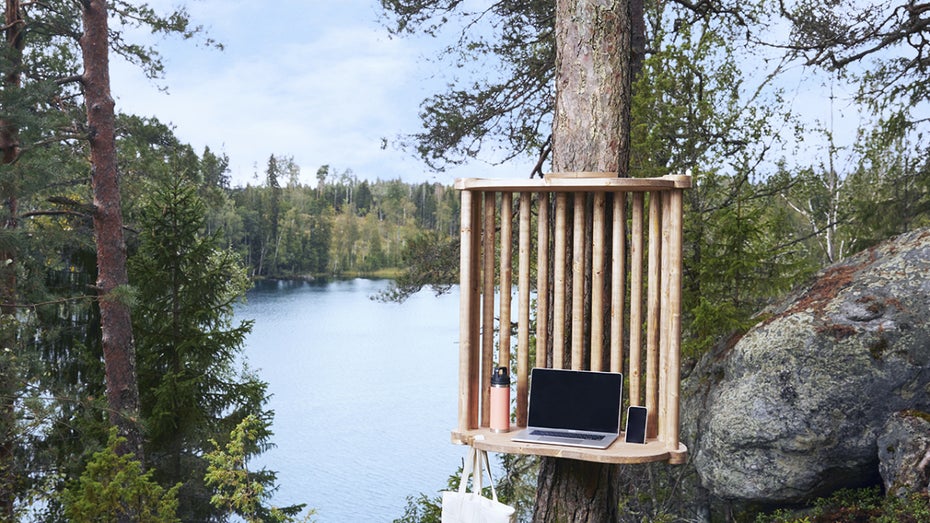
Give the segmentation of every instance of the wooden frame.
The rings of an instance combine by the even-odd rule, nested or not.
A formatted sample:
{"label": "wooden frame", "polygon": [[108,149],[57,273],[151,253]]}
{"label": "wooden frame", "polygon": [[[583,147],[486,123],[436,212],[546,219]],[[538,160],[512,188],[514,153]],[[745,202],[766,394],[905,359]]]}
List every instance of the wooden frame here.
{"label": "wooden frame", "polygon": [[[459,407],[458,426],[452,435],[453,442],[492,451],[553,456],[607,463],[684,462],[688,449],[679,441],[680,337],[683,191],[691,186],[691,177],[617,178],[607,173],[563,173],[524,180],[460,179],[454,186],[461,191],[461,271]],[[509,434],[493,434],[488,428],[489,383],[492,366],[500,364],[515,368],[516,398],[516,429],[525,426],[529,376],[532,365],[625,372],[626,397],[631,405],[645,405],[649,410],[646,445],[627,444],[620,440],[604,451],[511,442]],[[512,304],[516,303],[516,365],[511,363]],[[536,318],[535,357],[531,366],[531,319]],[[513,286],[514,262],[518,281]],[[530,286],[536,270],[535,289]]]}

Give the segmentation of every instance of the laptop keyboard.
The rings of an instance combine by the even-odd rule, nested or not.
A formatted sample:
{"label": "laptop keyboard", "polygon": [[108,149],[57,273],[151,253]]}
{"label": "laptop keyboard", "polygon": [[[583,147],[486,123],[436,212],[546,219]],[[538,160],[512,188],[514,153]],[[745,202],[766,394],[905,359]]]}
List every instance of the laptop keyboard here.
{"label": "laptop keyboard", "polygon": [[602,435],[587,434],[557,431],[547,430],[534,430],[529,433],[532,435],[537,435],[555,437],[561,437],[577,439],[592,440],[598,440],[603,439]]}

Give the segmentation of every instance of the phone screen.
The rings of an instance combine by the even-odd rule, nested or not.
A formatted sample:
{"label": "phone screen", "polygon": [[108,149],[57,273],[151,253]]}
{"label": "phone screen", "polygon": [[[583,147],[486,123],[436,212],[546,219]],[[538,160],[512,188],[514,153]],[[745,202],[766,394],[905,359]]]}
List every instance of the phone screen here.
{"label": "phone screen", "polygon": [[625,437],[625,441],[629,443],[645,443],[646,424],[647,416],[647,408],[639,406],[629,406],[627,414],[627,419]]}

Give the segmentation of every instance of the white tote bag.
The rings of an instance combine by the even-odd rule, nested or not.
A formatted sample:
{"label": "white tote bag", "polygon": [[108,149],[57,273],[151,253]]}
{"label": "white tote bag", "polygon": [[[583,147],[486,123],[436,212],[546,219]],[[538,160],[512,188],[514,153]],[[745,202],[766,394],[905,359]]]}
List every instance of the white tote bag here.
{"label": "white tote bag", "polygon": [[[486,452],[470,447],[463,469],[458,491],[442,491],[442,504],[441,519],[442,523],[514,523],[516,519],[515,509],[498,501],[496,492]],[[484,497],[481,493],[482,487],[483,465],[487,465],[488,474],[493,498]],[[473,476],[472,492],[467,492],[469,475]]]}

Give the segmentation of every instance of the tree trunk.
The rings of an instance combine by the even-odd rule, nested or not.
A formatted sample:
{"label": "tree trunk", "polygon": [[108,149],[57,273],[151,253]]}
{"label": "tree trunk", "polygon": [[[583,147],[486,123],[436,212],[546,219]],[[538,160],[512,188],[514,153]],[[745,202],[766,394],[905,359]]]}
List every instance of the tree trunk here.
{"label": "tree trunk", "polygon": [[[554,172],[587,171],[609,172],[627,177],[629,161],[631,87],[631,20],[629,0],[556,0],[556,98],[552,147]],[[611,465],[541,457],[534,518],[538,522],[589,522],[606,523],[618,520],[618,477],[616,465]]]}
{"label": "tree trunk", "polygon": [[135,368],[135,359],[129,306],[112,291],[128,283],[115,144],[115,129],[114,102],[110,93],[108,48],[107,6],[104,0],[82,0],[84,32],[80,40],[84,64],[83,82],[90,143],[94,208],[93,218],[98,266],[97,287],[101,317],[102,340],[110,421],[128,441],[119,450],[123,453],[131,452],[142,462],[142,436],[138,425],[139,399]]}
{"label": "tree trunk", "polygon": [[541,457],[535,511],[533,521],[570,522],[590,522],[595,523],[617,521],[619,501],[618,496],[618,478],[616,466],[575,460]]}
{"label": "tree trunk", "polygon": [[558,0],[556,15],[556,97],[553,127],[553,171],[588,171],[615,172],[626,177],[629,161],[631,83],[630,74],[631,25],[628,0]]}

